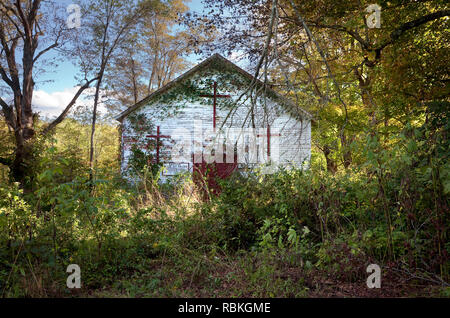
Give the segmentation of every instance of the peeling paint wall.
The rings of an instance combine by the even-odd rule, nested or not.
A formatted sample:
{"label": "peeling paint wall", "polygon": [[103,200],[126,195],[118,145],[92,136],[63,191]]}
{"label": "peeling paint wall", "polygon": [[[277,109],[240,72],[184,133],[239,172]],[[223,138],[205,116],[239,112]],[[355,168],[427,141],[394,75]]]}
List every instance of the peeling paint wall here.
{"label": "peeling paint wall", "polygon": [[[213,139],[236,140],[236,131],[240,132],[242,127],[247,128],[252,127],[252,117],[256,129],[250,133],[241,135],[241,145],[245,145],[240,154],[238,148],[238,160],[240,168],[258,165],[267,160],[267,125],[270,125],[270,146],[271,158],[278,157],[278,165],[307,168],[310,159],[311,149],[311,122],[306,116],[301,120],[290,116],[283,106],[271,97],[259,98],[254,108],[253,117],[251,112],[250,101],[241,96],[245,91],[246,87],[239,87],[229,82],[225,84],[223,79],[218,78],[219,72],[210,72],[206,74],[197,74],[193,81],[204,85],[203,89],[212,94],[212,89],[204,82],[218,81],[218,94],[228,94],[232,97],[228,99],[222,98],[217,98],[216,130],[218,134],[213,133],[213,98],[200,97],[194,100],[188,97],[165,102],[164,98],[149,102],[124,118],[122,125],[121,147],[122,151],[121,170],[126,175],[133,140],[145,137],[134,130],[130,120],[131,116],[142,115],[153,124],[154,128],[151,134],[156,136],[156,127],[160,126],[160,134],[170,136],[170,138],[162,138],[160,151],[165,170],[162,177],[163,181],[179,172],[192,171],[192,154],[197,153],[211,145]],[[239,100],[238,104],[231,109],[230,105]]]}

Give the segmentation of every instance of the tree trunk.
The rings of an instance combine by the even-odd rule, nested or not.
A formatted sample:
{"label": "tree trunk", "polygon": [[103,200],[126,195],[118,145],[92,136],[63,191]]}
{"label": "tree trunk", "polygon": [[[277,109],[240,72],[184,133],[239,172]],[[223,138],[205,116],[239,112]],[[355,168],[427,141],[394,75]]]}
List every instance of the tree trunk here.
{"label": "tree trunk", "polygon": [[323,151],[326,161],[327,171],[333,174],[335,174],[337,170],[337,165],[335,161],[329,157],[330,153],[331,153],[330,149],[328,145],[325,145],[323,149]]}
{"label": "tree trunk", "polygon": [[[31,190],[36,171],[34,170],[35,152],[34,148],[37,141],[35,126],[35,115],[33,111],[32,101],[35,83],[33,77],[33,73],[36,61],[47,52],[59,46],[60,36],[55,37],[55,42],[37,52],[39,39],[45,27],[38,25],[42,15],[39,11],[42,0],[18,1],[0,1],[0,8],[2,13],[0,23],[0,48],[2,59],[0,66],[0,78],[9,90],[8,95],[14,97],[11,105],[0,97],[0,105],[9,130],[14,133],[15,145],[14,158],[0,158],[0,163],[7,164],[10,169],[10,175],[13,180],[20,183],[21,187],[27,192]],[[40,135],[44,136],[63,120],[80,95],[94,79],[80,88],[62,113],[52,122],[46,126]],[[8,21],[4,21],[5,13],[12,18]],[[10,21],[16,21],[13,28]],[[21,57],[21,62],[16,61]]]}
{"label": "tree trunk", "polygon": [[9,167],[11,176],[14,181],[18,182],[25,192],[30,192],[32,189],[32,182],[34,178],[33,173],[32,160],[33,162],[33,143],[32,138],[25,139],[21,132],[19,130],[15,135],[16,142],[16,146],[14,159]]}
{"label": "tree trunk", "polygon": [[341,136],[341,143],[343,150],[343,164],[345,169],[346,169],[351,165],[352,161],[352,153],[350,149],[350,145],[354,138],[347,139],[347,137],[344,132]]}
{"label": "tree trunk", "polygon": [[361,70],[361,74],[356,67],[354,73],[359,83],[359,87],[362,101],[364,106],[369,112],[370,121],[369,122],[369,126],[372,131],[372,136],[375,130],[378,123],[376,115],[376,106],[371,96],[370,86],[371,78],[369,74],[367,74],[364,80]]}
{"label": "tree trunk", "polygon": [[102,66],[98,80],[96,84],[95,96],[94,99],[93,114],[91,127],[90,146],[89,166],[90,168],[89,177],[89,181],[92,182],[94,177],[93,175],[94,171],[94,153],[95,149],[94,144],[96,125],[97,116],[97,112],[99,97],[101,84],[104,72],[104,70],[105,66]]}

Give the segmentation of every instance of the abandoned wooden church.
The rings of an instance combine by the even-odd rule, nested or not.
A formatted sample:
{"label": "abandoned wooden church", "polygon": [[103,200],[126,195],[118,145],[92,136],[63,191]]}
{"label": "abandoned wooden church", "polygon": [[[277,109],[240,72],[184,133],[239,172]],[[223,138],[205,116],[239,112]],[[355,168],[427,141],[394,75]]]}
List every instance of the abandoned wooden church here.
{"label": "abandoned wooden church", "polygon": [[197,168],[207,165],[215,165],[218,175],[223,178],[237,170],[250,170],[258,167],[272,173],[281,166],[307,168],[310,160],[311,142],[311,115],[233,63],[218,54],[215,54],[120,114],[116,119],[120,122],[121,140],[121,172],[127,176],[130,166],[136,163],[138,155],[163,166],[161,177],[163,181],[179,173],[192,172]]}

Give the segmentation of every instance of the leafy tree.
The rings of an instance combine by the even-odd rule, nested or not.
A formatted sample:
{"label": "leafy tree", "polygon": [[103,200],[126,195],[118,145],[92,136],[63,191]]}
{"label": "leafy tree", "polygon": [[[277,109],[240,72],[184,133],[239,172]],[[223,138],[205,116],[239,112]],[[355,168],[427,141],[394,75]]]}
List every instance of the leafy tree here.
{"label": "leafy tree", "polygon": [[154,12],[143,17],[142,21],[133,32],[131,39],[119,48],[117,54],[113,59],[111,67],[114,71],[107,74],[106,79],[108,89],[114,92],[115,98],[107,102],[112,108],[121,110],[134,104],[170,81],[189,66],[185,56],[192,52],[196,46],[191,40],[192,35],[202,33],[199,29],[183,27],[178,23],[182,20],[182,16],[188,9],[183,0],[176,0],[162,3],[154,8]]}
{"label": "leafy tree", "polygon": [[90,140],[90,155],[89,159],[90,169],[90,179],[93,179],[95,140],[95,135],[98,107],[100,100],[100,95],[103,88],[103,81],[105,74],[108,70],[108,65],[112,60],[120,46],[129,41],[133,31],[140,22],[143,17],[153,13],[154,7],[158,5],[159,1],[150,0],[136,1],[132,0],[128,1],[104,0],[95,2],[82,2],[83,24],[82,30],[76,34],[74,43],[76,48],[74,51],[78,56],[80,66],[85,72],[90,73],[97,74],[98,78],[95,88],[92,120]]}
{"label": "leafy tree", "polygon": [[448,70],[445,55],[448,35],[449,11],[445,1],[399,1],[379,2],[381,9],[381,28],[369,28],[366,22],[366,10],[370,1],[303,1],[280,0],[268,1],[249,1],[206,1],[208,16],[192,16],[192,23],[202,17],[208,25],[217,27],[223,35],[220,42],[210,43],[209,50],[243,51],[249,55],[256,75],[297,100],[298,105],[311,111],[315,116],[313,134],[314,145],[324,154],[329,172],[335,172],[338,166],[349,167],[358,157],[355,143],[363,144],[365,130],[373,135],[381,134],[386,142],[388,135],[399,131],[406,122],[419,113],[424,114],[426,101],[445,98],[448,94],[447,76]]}
{"label": "leafy tree", "polygon": [[14,152],[5,158],[1,158],[0,162],[7,165],[10,169],[12,178],[20,183],[25,189],[30,189],[33,176],[33,169],[32,164],[35,154],[34,147],[40,137],[45,136],[64,119],[79,97],[97,78],[95,74],[91,79],[84,78],[84,82],[59,116],[40,131],[36,132],[36,124],[37,114],[33,111],[32,100],[36,82],[34,77],[44,56],[49,52],[67,44],[67,34],[68,30],[58,8],[56,2],[36,0],[31,1],[0,1],[0,43],[1,47],[0,54],[0,68],[2,95],[0,102],[4,119],[14,137]]}

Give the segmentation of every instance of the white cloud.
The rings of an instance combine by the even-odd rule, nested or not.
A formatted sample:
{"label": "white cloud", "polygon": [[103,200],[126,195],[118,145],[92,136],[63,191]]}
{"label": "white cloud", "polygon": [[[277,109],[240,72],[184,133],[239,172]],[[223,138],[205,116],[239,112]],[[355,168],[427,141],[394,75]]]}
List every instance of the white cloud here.
{"label": "white cloud", "polygon": [[34,91],[33,98],[33,105],[36,111],[38,111],[41,115],[49,117],[57,116],[71,100],[77,91],[78,87],[73,87],[60,92],[47,93],[47,92],[42,90],[38,90]]}
{"label": "white cloud", "polygon": [[[48,117],[50,118],[58,116],[72,99],[80,87],[78,86],[70,88],[67,88],[62,91],[60,91],[49,93],[43,90],[35,90],[33,94],[33,105],[34,111],[39,112],[42,117]],[[85,105],[92,109],[93,103],[93,98],[94,88],[91,87],[85,90],[76,103],[72,108],[73,109],[77,106],[81,105]],[[104,113],[106,109],[104,105],[101,102],[99,105],[99,112]]]}

